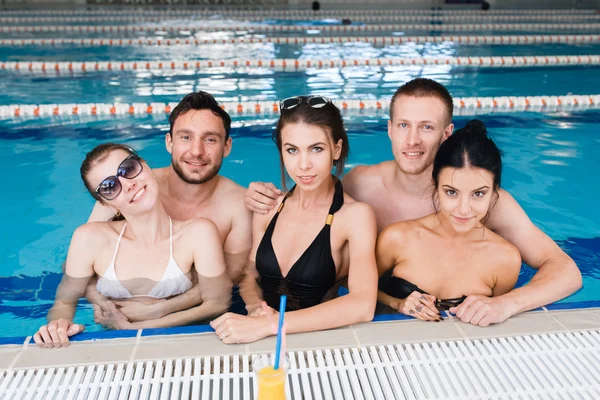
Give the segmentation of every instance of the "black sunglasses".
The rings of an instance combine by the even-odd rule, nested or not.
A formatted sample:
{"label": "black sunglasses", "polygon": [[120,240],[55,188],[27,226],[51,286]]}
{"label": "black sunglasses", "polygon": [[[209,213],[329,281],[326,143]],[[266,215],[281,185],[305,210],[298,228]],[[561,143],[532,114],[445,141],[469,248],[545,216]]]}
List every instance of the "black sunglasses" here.
{"label": "black sunglasses", "polygon": [[284,99],[280,101],[280,109],[281,111],[293,109],[305,100],[310,107],[319,109],[332,102],[329,98],[322,96],[315,95],[313,96],[297,96]]}
{"label": "black sunglasses", "polygon": [[142,171],[143,167],[140,158],[135,154],[130,154],[127,158],[122,161],[118,167],[116,175],[110,176],[103,180],[94,191],[98,195],[109,201],[114,199],[119,195],[122,190],[122,186],[119,180],[119,176],[128,179],[132,179],[138,176]]}

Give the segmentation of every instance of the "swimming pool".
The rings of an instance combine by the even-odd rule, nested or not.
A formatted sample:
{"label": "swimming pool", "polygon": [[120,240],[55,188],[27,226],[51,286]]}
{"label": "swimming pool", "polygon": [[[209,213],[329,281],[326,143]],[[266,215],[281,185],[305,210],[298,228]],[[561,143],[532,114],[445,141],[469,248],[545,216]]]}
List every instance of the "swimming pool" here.
{"label": "swimming pool", "polygon": [[[77,171],[85,153],[103,141],[123,141],[137,149],[151,166],[166,166],[170,160],[164,148],[164,135],[169,129],[165,116],[103,118],[9,118],[0,120],[0,165],[6,173],[3,177],[5,192],[0,201],[0,207],[5,210],[0,233],[0,321],[3,327],[0,337],[25,336],[33,333],[43,322],[51,305],[73,229],[86,220],[93,203],[80,181]],[[219,101],[274,100],[305,93],[328,95],[335,99],[370,99],[390,96],[400,84],[418,75],[433,78],[446,85],[455,97],[586,94],[600,94],[600,67],[592,66],[509,68],[482,68],[442,65],[418,66],[319,68],[288,72],[264,68],[215,68],[199,73],[195,71],[95,71],[58,74],[0,70],[0,106],[11,104],[177,102],[184,94],[201,89],[213,93]],[[480,115],[505,155],[504,187],[511,192],[535,223],[553,238],[580,265],[584,278],[584,289],[554,306],[560,307],[600,305],[600,212],[596,205],[599,194],[600,110],[548,113],[497,113]],[[466,45],[446,42],[435,44],[374,45],[367,43],[342,43],[291,45],[268,43],[227,45],[177,46],[0,46],[0,61],[102,61],[232,59],[333,59],[447,56],[599,55],[600,44],[552,45]],[[222,173],[244,186],[254,180],[279,182],[278,155],[270,137],[275,121],[272,116],[234,117],[232,154],[224,161]],[[350,135],[350,165],[371,164],[391,158],[384,113],[370,115],[348,114],[346,120]],[[93,324],[91,308],[82,300],[76,319],[92,331],[101,329]],[[282,25],[316,23],[312,21],[276,20],[269,23]],[[26,37],[63,37],[63,33],[27,33]],[[524,284],[534,273],[524,266],[518,284]],[[128,37],[121,33],[84,35],[88,37]],[[459,116],[454,119],[455,126],[462,127],[470,117]],[[20,37],[14,33],[1,33],[2,38]],[[186,37],[186,34],[170,33],[171,37]],[[308,36],[312,33],[296,33],[292,36]],[[220,25],[233,22],[221,19]]]}

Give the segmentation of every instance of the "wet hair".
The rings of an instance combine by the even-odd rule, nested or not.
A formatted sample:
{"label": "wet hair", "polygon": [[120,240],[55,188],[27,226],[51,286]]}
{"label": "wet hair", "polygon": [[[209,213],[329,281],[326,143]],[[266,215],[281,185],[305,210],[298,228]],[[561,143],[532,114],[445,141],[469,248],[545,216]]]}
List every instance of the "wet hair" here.
{"label": "wet hair", "polygon": [[404,84],[398,88],[392,97],[390,104],[390,119],[393,120],[394,105],[397,98],[401,96],[422,97],[435,97],[441,100],[446,107],[447,117],[446,123],[449,124],[452,122],[453,110],[453,100],[451,95],[445,86],[433,80],[425,78],[416,78]]}
{"label": "wet hair", "polygon": [[169,117],[170,128],[169,133],[172,136],[174,124],[177,118],[181,115],[191,110],[210,110],[215,115],[221,118],[222,120],[226,135],[225,136],[225,141],[230,137],[231,118],[227,112],[222,108],[220,107],[218,103],[212,95],[203,91],[199,91],[197,92],[191,93],[185,96],[180,102],[172,111]]}
{"label": "wet hair", "polygon": [[86,188],[93,198],[102,203],[105,204],[104,199],[95,192],[95,188],[91,187],[87,177],[92,168],[107,158],[112,151],[121,150],[126,152],[129,154],[136,154],[132,148],[126,145],[113,143],[107,143],[96,146],[94,149],[87,153],[85,158],[81,165],[80,170],[81,178]]}
{"label": "wet hair", "polygon": [[493,185],[493,190],[496,194],[496,197],[489,209],[485,219],[489,218],[489,212],[495,205],[497,201],[497,191],[501,184],[502,166],[502,153],[491,138],[488,135],[485,124],[479,120],[475,119],[468,122],[465,127],[456,131],[447,139],[442,143],[435,157],[433,165],[432,177],[434,184],[434,189],[436,192],[439,184],[439,175],[442,169],[449,167],[458,169],[467,167],[480,168],[489,172],[494,176]]}
{"label": "wet hair", "polygon": [[[283,188],[287,190],[286,183],[286,175],[282,151],[282,130],[286,125],[294,123],[303,123],[317,126],[326,131],[335,145],[342,138],[342,147],[339,159],[332,161],[335,168],[335,174],[338,178],[344,171],[345,163],[349,153],[349,146],[347,134],[341,114],[340,110],[331,102],[320,108],[314,108],[308,105],[307,101],[301,101],[297,106],[291,109],[282,111],[274,132],[273,133],[273,139],[276,144],[279,151],[282,181]],[[299,96],[305,100],[306,96]]]}

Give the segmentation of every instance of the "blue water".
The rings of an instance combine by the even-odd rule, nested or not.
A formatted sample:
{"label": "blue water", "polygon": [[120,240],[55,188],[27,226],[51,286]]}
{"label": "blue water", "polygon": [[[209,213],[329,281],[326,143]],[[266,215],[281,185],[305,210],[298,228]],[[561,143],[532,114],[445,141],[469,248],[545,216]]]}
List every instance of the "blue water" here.
{"label": "blue water", "polygon": [[[73,230],[87,219],[93,202],[80,181],[78,169],[85,153],[100,143],[108,141],[126,142],[138,150],[152,167],[166,166],[170,160],[163,143],[168,123],[164,117],[126,118],[99,121],[78,119],[10,120],[0,121],[0,167],[4,172],[0,208],[4,210],[0,236],[0,337],[31,335],[43,322],[52,301]],[[84,102],[175,102],[192,90],[208,90],[220,100],[274,100],[303,93],[320,93],[336,98],[374,98],[390,96],[401,83],[418,76],[430,77],[446,85],[455,96],[548,95],[600,93],[600,67],[578,67],[517,69],[483,69],[428,66],[422,67],[325,69],[296,72],[276,72],[258,69],[154,74],[149,72],[70,74],[57,77],[0,71],[0,105]],[[600,301],[600,213],[597,204],[600,193],[600,110],[568,113],[542,114],[529,113],[481,115],[499,146],[505,152],[503,186],[512,193],[534,222],[554,239],[578,264],[584,276],[584,288],[560,304]],[[502,55],[599,54],[600,45],[470,46],[443,44],[380,46],[361,44],[301,45],[242,45],[105,48],[87,48],[75,46],[41,47],[0,47],[0,60],[151,60],[227,58],[321,58]],[[275,122],[272,117],[248,118],[235,118],[232,134],[233,151],[223,164],[222,174],[245,186],[254,180],[280,182],[278,155],[270,136]],[[347,116],[351,150],[350,166],[376,163],[392,157],[386,130],[386,115]],[[91,308],[82,300],[76,319],[86,324],[88,331],[100,330],[93,322]],[[533,274],[533,270],[524,266],[518,284],[524,284]],[[454,122],[459,128],[467,122],[468,117],[456,117]],[[50,37],[46,33],[31,37]]]}

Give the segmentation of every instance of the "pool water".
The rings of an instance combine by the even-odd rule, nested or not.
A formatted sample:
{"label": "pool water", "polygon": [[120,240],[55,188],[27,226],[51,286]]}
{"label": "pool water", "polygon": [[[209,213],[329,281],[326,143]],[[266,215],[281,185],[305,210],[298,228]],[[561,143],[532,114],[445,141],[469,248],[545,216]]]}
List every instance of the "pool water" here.
{"label": "pool water", "polygon": [[[100,120],[71,118],[0,121],[0,165],[4,190],[0,202],[3,213],[0,238],[0,337],[31,335],[42,324],[52,303],[71,236],[75,228],[86,221],[93,204],[79,177],[79,166],[86,152],[102,142],[115,141],[130,144],[154,167],[168,166],[170,159],[163,143],[169,125],[166,118],[156,117],[123,117]],[[418,76],[430,77],[446,85],[454,96],[600,94],[600,67],[506,68],[483,69],[441,66],[385,68],[367,67],[280,72],[263,69],[216,69],[205,72],[113,72],[49,76],[0,71],[0,105],[23,104],[109,102],[175,102],[191,91],[208,90],[220,101],[239,100],[274,100],[300,94],[322,94],[337,98],[377,98],[389,96],[404,82]],[[600,304],[600,212],[597,205],[600,192],[600,111],[590,111],[548,114],[526,113],[479,115],[504,153],[503,187],[515,197],[534,222],[554,239],[578,263],[584,278],[583,289],[559,303],[573,305]],[[402,57],[421,56],[599,54],[600,45],[468,46],[444,43],[423,45],[375,46],[366,44],[304,45],[175,46],[171,47],[91,48],[73,46],[45,47],[0,47],[0,60],[167,60],[221,58],[301,58]],[[273,117],[234,117],[232,154],[223,163],[222,174],[246,187],[252,180],[279,183],[279,158],[270,136],[276,121]],[[359,116],[346,117],[351,149],[349,167],[380,162],[392,158],[385,115]],[[86,325],[88,331],[101,330],[93,323],[92,308],[82,299],[75,320]],[[526,283],[535,272],[524,265],[518,285]],[[457,116],[453,122],[461,128],[470,118]],[[13,33],[0,37],[14,37]]]}

